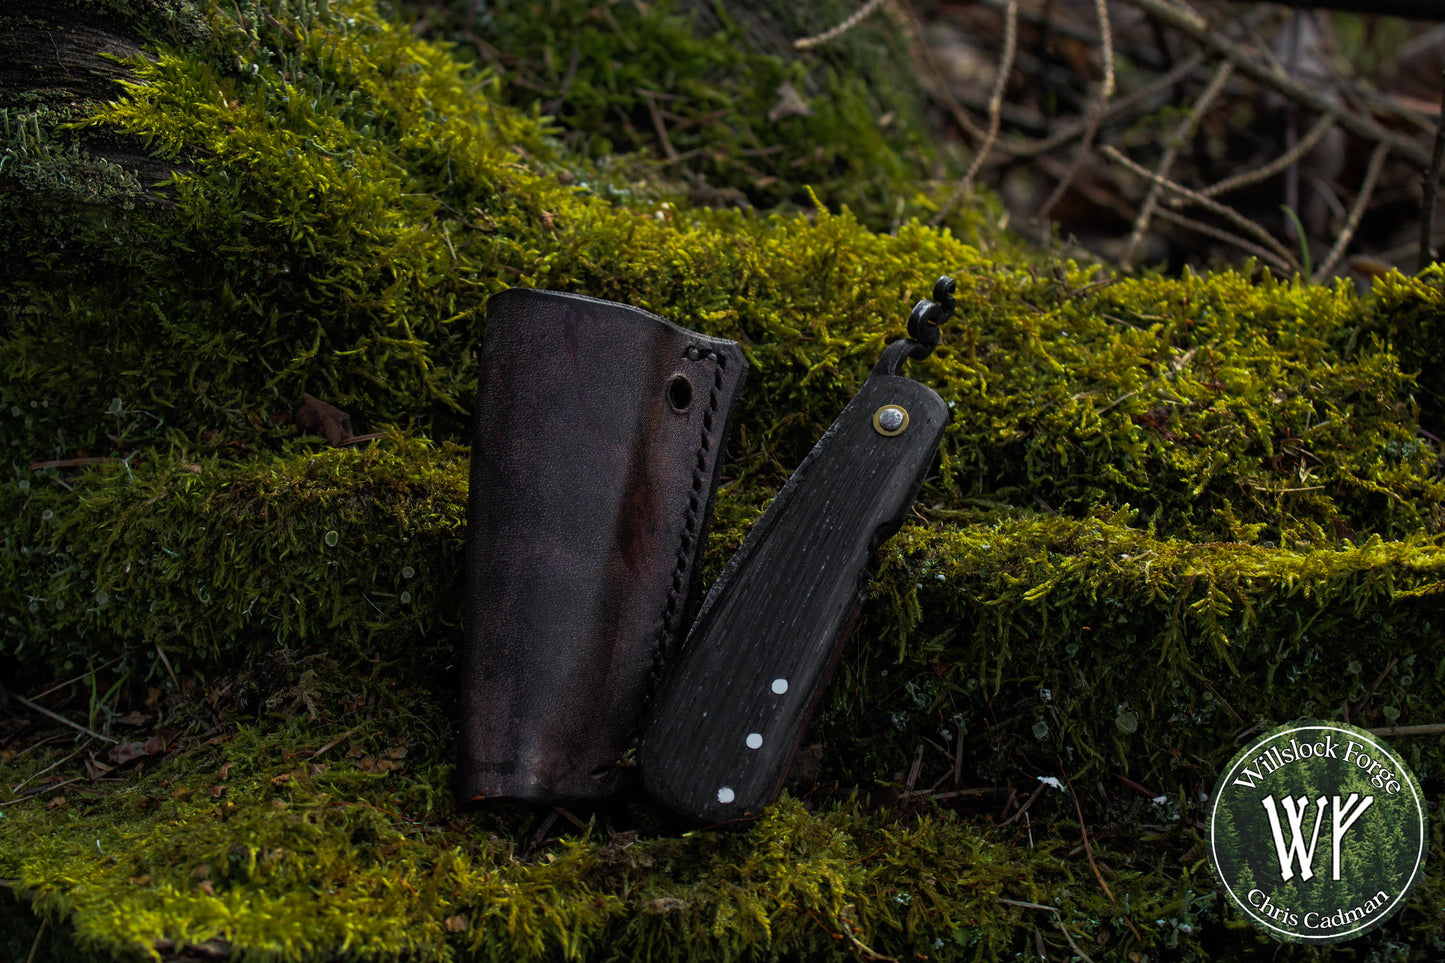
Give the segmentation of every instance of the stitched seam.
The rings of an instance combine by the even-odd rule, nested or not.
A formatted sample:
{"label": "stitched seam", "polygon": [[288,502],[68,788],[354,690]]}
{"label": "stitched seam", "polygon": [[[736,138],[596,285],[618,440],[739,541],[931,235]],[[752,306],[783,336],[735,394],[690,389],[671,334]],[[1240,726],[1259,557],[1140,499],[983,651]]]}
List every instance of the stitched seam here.
{"label": "stitched seam", "polygon": [[650,715],[663,676],[668,654],[668,639],[678,633],[684,592],[690,581],[692,562],[695,556],[694,546],[708,499],[706,490],[711,466],[716,455],[709,457],[724,379],[725,357],[710,349],[692,346],[685,352],[690,360],[710,360],[716,365],[695,457],[692,487],[671,582],[662,615],[662,625],[654,641],[652,668],[647,681],[643,715]]}

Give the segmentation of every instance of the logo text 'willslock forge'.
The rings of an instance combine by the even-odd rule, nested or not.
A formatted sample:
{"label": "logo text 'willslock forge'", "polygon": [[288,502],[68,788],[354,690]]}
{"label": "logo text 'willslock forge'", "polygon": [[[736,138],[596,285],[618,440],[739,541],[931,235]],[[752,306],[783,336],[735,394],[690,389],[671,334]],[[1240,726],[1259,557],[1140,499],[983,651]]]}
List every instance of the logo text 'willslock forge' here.
{"label": "logo text 'willslock forge'", "polygon": [[1357,938],[1396,912],[1420,877],[1427,841],[1423,801],[1417,783],[1401,761],[1374,735],[1342,724],[1309,722],[1280,728],[1256,740],[1235,757],[1220,779],[1210,805],[1211,860],[1231,900],[1245,916],[1280,940],[1301,942],[1333,942]]}

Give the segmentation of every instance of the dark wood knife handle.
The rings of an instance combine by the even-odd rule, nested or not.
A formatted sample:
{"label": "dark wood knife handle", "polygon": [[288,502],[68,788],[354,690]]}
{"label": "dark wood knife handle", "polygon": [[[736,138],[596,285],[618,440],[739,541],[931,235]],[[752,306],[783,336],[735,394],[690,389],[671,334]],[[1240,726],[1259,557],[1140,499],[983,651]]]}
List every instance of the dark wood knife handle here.
{"label": "dark wood knife handle", "polygon": [[824,685],[838,657],[861,599],[871,554],[902,523],[933,460],[950,412],[942,399],[924,384],[884,371],[881,363],[775,498],[710,591],[657,698],[638,756],[645,787],[666,807],[699,821],[720,822],[756,816],[776,795]]}

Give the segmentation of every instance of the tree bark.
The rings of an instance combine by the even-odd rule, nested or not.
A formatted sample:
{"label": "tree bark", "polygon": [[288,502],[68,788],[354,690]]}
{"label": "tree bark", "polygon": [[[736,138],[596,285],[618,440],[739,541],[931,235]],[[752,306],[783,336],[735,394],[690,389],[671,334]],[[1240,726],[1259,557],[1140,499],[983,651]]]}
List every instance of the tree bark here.
{"label": "tree bark", "polygon": [[[5,116],[0,128],[0,143],[19,148],[74,141],[96,158],[114,163],[133,173],[141,184],[153,184],[169,175],[176,168],[156,159],[134,140],[90,129],[61,132],[55,126],[75,118],[89,105],[114,99],[121,92],[116,83],[129,74],[121,60],[141,54],[155,25],[127,21],[98,14],[86,8],[41,0],[13,0],[0,8],[0,112]],[[23,132],[18,129],[23,116],[31,128]],[[4,179],[0,179],[0,194],[9,189]],[[158,4],[154,12],[159,16],[165,8]]]}

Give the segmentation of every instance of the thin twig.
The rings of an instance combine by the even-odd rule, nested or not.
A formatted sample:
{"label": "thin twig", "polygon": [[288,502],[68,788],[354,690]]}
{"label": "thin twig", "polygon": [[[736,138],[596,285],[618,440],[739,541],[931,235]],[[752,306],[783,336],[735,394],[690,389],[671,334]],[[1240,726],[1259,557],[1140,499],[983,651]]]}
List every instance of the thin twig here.
{"label": "thin twig", "polygon": [[85,750],[91,744],[89,739],[81,746],[65,757],[42,770],[34,773],[11,788],[11,792],[18,794],[29,783],[35,779],[63,765]]}
{"label": "thin twig", "polygon": [[[1111,102],[1100,120],[1106,120],[1129,110],[1171,88],[1196,71],[1206,58],[1202,52],[1196,51],[1156,81],[1147,86]],[[1075,121],[1062,127],[1055,133],[1046,138],[1036,141],[1006,140],[997,148],[1017,157],[1027,157],[1049,152],[1065,144],[1084,133],[1089,128],[1086,121]]]}
{"label": "thin twig", "polygon": [[921,744],[917,746],[917,754],[910,768],[906,782],[906,788],[911,791],[913,790],[921,769],[924,746]]}
{"label": "thin twig", "polygon": [[31,462],[27,466],[29,470],[42,470],[52,468],[65,468],[112,463],[120,464],[126,461],[129,456],[96,456],[94,457],[83,457],[46,461]]}
{"label": "thin twig", "polygon": [[669,163],[676,163],[680,158],[669,138],[664,121],[656,102],[654,94],[639,88],[636,92],[646,101],[653,126]]}
{"label": "thin twig", "polygon": [[33,963],[40,945],[48,921],[46,917],[42,916],[32,946],[26,959],[26,963]]}
{"label": "thin twig", "polygon": [[1202,196],[1213,198],[1245,186],[1261,182],[1281,172],[1302,158],[1336,125],[1336,117],[1327,115],[1320,118],[1316,123],[1294,147],[1266,165],[1222,180],[1199,191]]}
{"label": "thin twig", "polygon": [[1125,270],[1129,270],[1157,205],[1161,186],[1169,181],[1168,175],[1182,146],[1192,137],[1204,113],[1223,90],[1234,69],[1228,61],[1219,66],[1209,84],[1197,100],[1189,113],[1176,129],[1156,169],[1157,179],[1152,183],[1139,212],[1120,264]]}
{"label": "thin twig", "polygon": [[1066,173],[1034,216],[1036,222],[1046,220],[1050,211],[1068,189],[1092,144],[1115,88],[1115,77],[1112,33],[1107,12],[1107,0],[1094,0],[1102,43],[1106,76],[1098,99],[1090,111],[1081,141]]}
{"label": "thin twig", "polygon": [[158,640],[153,642],[157,653],[161,660],[178,692],[182,689],[180,682],[170,662]]}
{"label": "thin twig", "polygon": [[1371,156],[1365,177],[1355,202],[1350,211],[1346,224],[1326,258],[1314,275],[1313,282],[1319,284],[1329,277],[1347,249],[1369,203],[1390,148],[1389,144],[1381,143],[1376,146]]}
{"label": "thin twig", "polygon": [[1159,182],[1168,190],[1187,198],[1210,211],[1223,217],[1261,241],[1295,270],[1300,270],[1293,256],[1280,242],[1259,225],[1245,217],[1231,207],[1201,195],[1173,181],[1163,178],[1126,157],[1110,144],[1101,148],[1104,155],[1118,162],[1142,177]]}
{"label": "thin twig", "polygon": [[1362,708],[1369,703],[1375,692],[1384,681],[1399,662],[1399,657],[1391,657],[1391,659],[1356,705],[1357,709]]}
{"label": "thin twig", "polygon": [[15,693],[8,693],[9,698],[32,710],[94,738],[115,744],[119,743],[118,739],[100,734],[78,723],[72,721]]}
{"label": "thin twig", "polygon": [[1424,190],[1417,270],[1422,271],[1434,260],[1435,254],[1432,243],[1434,210],[1442,164],[1445,160],[1445,88],[1442,88],[1441,112],[1437,122],[1431,161],[1424,182]]}
{"label": "thin twig", "polygon": [[42,699],[60,690],[76,683],[90,678],[93,673],[105,670],[120,661],[120,656],[101,665],[88,670],[80,675],[52,686],[32,698],[36,700]]}
{"label": "thin twig", "polygon": [[974,141],[981,141],[986,134],[967,113],[953,91],[944,71],[933,54],[933,45],[925,39],[922,26],[917,14],[908,0],[896,0],[898,9],[902,10],[904,23],[909,35],[912,52],[927,68],[929,82],[925,85],[926,92],[948,110],[955,123]]}
{"label": "thin twig", "polygon": [[1037,798],[1042,795],[1045,786],[1041,783],[1039,787],[1030,794],[1022,805],[1010,816],[999,824],[1001,826],[1006,826],[1022,817]]}
{"label": "thin twig", "polygon": [[354,726],[313,752],[309,758],[314,760],[339,744],[365,725],[365,723],[360,723]]}
{"label": "thin twig", "polygon": [[989,104],[989,124],[984,141],[979,145],[968,170],[948,200],[932,220],[935,225],[940,224],[957,202],[964,194],[972,192],[975,178],[998,135],[1003,101],[1017,48],[1018,0],[1010,0],[1006,12],[1004,47]]}
{"label": "thin twig", "polygon": [[876,952],[863,943],[854,932],[853,923],[846,915],[856,911],[852,903],[844,905],[837,915],[837,920],[844,934],[859,953],[862,959],[871,963],[899,963],[897,958],[884,955]]}
{"label": "thin twig", "polygon": [[[1106,896],[1113,905],[1118,906],[1118,902],[1105,882],[1092,853],[1092,849],[1080,802],[1071,782],[1066,778],[1065,782],[1075,805],[1079,820],[1081,833],[1085,854],[1097,880],[1100,884]],[[1126,914],[1123,918],[1126,924],[1137,940],[1143,938],[1135,926],[1131,918]]]}
{"label": "thin twig", "polygon": [[1216,239],[1237,248],[1245,254],[1256,258],[1270,265],[1281,275],[1288,275],[1294,273],[1295,269],[1273,252],[1266,249],[1244,238],[1208,223],[1190,218],[1166,207],[1158,207],[1155,212],[1156,218],[1174,223],[1184,228]]}
{"label": "thin twig", "polygon": [[827,43],[853,29],[875,12],[887,0],[869,0],[861,8],[838,25],[815,36],[795,40],[793,44],[795,50],[806,50]]}
{"label": "thin twig", "polygon": [[32,799],[68,785],[81,781],[87,777],[79,776],[35,790],[15,799],[0,801],[0,807],[6,806]]}
{"label": "thin twig", "polygon": [[1002,106],[1017,50],[1018,0],[1009,0],[1005,16],[1005,35],[1003,51],[994,88],[989,103],[989,126],[985,142],[980,146],[963,181],[966,190],[971,192],[975,176],[998,135]]}
{"label": "thin twig", "polygon": [[1014,900],[998,897],[996,902],[1019,907],[1046,911],[1053,914],[1055,923],[1061,931],[1075,955],[1086,963],[1093,963],[1092,959],[1077,945],[1069,932],[1062,922],[1060,910],[1056,907],[1030,902]]}
{"label": "thin twig", "polygon": [[1081,832],[1085,854],[1093,872],[1109,902],[1117,906],[1118,902],[1103,877],[1094,858],[1088,832],[1085,823],[1080,802],[1070,782],[1068,782],[1069,792],[1074,802],[1079,819]]}

